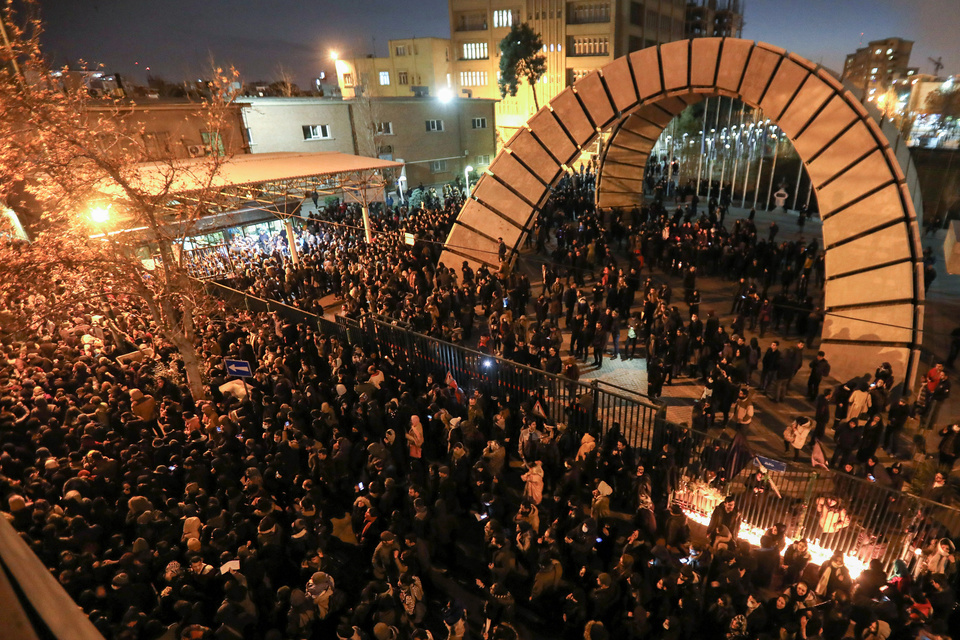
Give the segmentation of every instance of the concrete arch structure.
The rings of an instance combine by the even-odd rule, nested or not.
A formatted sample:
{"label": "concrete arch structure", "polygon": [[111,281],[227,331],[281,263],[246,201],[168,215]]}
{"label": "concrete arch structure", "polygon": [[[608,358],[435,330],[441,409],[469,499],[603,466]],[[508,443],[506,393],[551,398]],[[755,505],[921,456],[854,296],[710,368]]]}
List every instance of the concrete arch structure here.
{"label": "concrete arch structure", "polygon": [[892,128],[882,126],[834,76],[814,63],[769,44],[731,38],[702,38],[651,47],[617,59],[566,89],[533,116],[507,144],[477,184],[448,237],[441,261],[451,267],[465,261],[497,266],[497,237],[515,252],[565,169],[604,131],[615,131],[604,155],[598,189],[599,206],[631,205],[640,193],[646,156],[669,121],[689,104],[706,96],[730,96],[763,110],[789,137],[807,168],[817,194],[822,217],[827,277],[823,342],[835,375],[841,379],[873,370],[881,361],[892,363],[898,381],[910,380],[918,362],[923,322],[922,249],[915,210],[920,210],[919,192],[907,149],[888,138]]}

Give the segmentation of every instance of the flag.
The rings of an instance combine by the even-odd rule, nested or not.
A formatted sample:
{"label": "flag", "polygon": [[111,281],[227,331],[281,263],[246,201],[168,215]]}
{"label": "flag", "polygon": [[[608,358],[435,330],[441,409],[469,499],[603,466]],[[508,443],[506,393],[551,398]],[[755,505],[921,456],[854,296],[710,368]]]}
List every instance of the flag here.
{"label": "flag", "polygon": [[825,469],[829,469],[826,462],[826,458],[821,444],[819,440],[815,440],[813,446],[811,460],[811,465],[814,467],[821,467]]}
{"label": "flag", "polygon": [[731,480],[737,476],[743,469],[755,456],[751,451],[748,442],[742,433],[738,432],[735,436],[728,450],[725,468],[728,473],[727,479]]}
{"label": "flag", "polygon": [[757,465],[760,469],[769,485],[771,489],[777,496],[777,497],[782,499],[782,496],[778,490],[771,476],[769,471],[762,463],[758,457],[755,457],[754,460]]}

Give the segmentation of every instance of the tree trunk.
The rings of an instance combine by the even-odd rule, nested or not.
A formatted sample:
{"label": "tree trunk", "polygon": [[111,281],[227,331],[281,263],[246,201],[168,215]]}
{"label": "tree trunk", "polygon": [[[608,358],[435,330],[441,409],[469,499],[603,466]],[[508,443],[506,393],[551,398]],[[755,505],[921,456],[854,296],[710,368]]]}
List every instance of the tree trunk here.
{"label": "tree trunk", "polygon": [[539,107],[536,88],[536,82],[530,82],[531,89],[532,89],[535,106],[535,112],[539,112]]}
{"label": "tree trunk", "polygon": [[209,398],[206,388],[203,383],[199,360],[193,342],[179,336],[174,341],[183,362],[187,378],[188,386],[195,403]]}

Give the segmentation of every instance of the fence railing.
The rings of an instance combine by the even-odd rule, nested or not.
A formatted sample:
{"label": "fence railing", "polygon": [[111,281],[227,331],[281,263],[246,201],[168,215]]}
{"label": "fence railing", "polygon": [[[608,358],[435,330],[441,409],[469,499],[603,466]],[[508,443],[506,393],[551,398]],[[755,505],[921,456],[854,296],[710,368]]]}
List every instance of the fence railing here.
{"label": "fence railing", "polygon": [[[874,481],[800,463],[775,460],[761,471],[745,439],[711,435],[666,421],[665,407],[638,396],[631,396],[587,382],[575,381],[420,334],[395,323],[369,316],[359,320],[339,316],[333,321],[282,303],[264,300],[211,281],[203,285],[234,307],[258,311],[277,311],[291,321],[316,325],[321,332],[367,352],[390,358],[408,380],[423,384],[429,376],[442,385],[448,374],[467,395],[477,388],[486,394],[513,399],[533,397],[548,421],[565,423],[576,433],[605,434],[615,425],[649,470],[665,481],[669,500],[680,504],[693,519],[705,524],[714,508],[728,495],[734,495],[743,518],[740,537],[757,546],[765,529],[782,523],[788,538],[808,538],[816,561],[824,561],[834,549],[844,551],[853,570],[863,566],[876,557],[889,569],[897,558],[916,565],[921,552],[941,536],[960,534],[960,510],[883,486]],[[658,461],[665,450],[673,462],[667,469]]]}

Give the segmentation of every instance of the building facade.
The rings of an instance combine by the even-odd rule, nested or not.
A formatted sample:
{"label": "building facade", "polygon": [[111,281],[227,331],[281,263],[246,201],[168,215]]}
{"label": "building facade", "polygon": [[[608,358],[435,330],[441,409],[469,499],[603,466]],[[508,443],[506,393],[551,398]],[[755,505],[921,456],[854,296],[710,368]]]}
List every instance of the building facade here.
{"label": "building facade", "polygon": [[496,153],[494,100],[442,99],[436,97],[414,98],[377,98],[363,97],[345,100],[314,97],[284,98],[253,98],[245,98],[243,115],[252,153],[332,151],[385,158],[405,163],[408,189],[421,183],[427,186],[447,183],[463,175],[468,166],[479,172],[489,165]]}
{"label": "building facade", "polygon": [[452,90],[452,78],[450,40],[442,38],[427,37],[392,40],[388,41],[389,55],[385,57],[362,56],[356,57],[347,52],[335,52],[336,60],[337,83],[344,98],[352,98],[364,95],[377,98],[386,97],[437,96],[444,90]]}
{"label": "building facade", "polygon": [[909,63],[913,42],[896,37],[870,41],[866,47],[862,47],[846,57],[841,79],[859,91],[865,101],[874,102],[887,93],[896,81],[908,79],[917,73],[917,69],[909,67]]}
{"label": "building facade", "polygon": [[[454,85],[460,96],[500,99],[498,86],[499,44],[514,24],[525,22],[542,36],[548,71],[536,87],[538,103],[543,106],[569,85],[614,59],[636,50],[687,37],[688,8],[686,0],[449,0]],[[522,83],[516,96],[503,98],[497,105],[497,122],[501,141],[506,142],[536,110],[530,86]],[[742,19],[737,0],[721,0],[721,8],[716,8],[717,0],[707,0],[714,8],[709,18],[716,25],[719,18],[739,35]],[[721,33],[712,26],[709,34]]]}
{"label": "building facade", "polygon": [[139,137],[147,160],[163,160],[196,157],[214,154],[227,155],[248,152],[248,140],[242,114],[245,105],[239,103],[229,104],[221,132],[209,132],[209,119],[202,105],[188,99],[154,99],[135,103],[119,103],[109,102],[101,104],[92,101],[84,110],[91,127],[95,128],[100,120],[117,120],[132,137]]}

